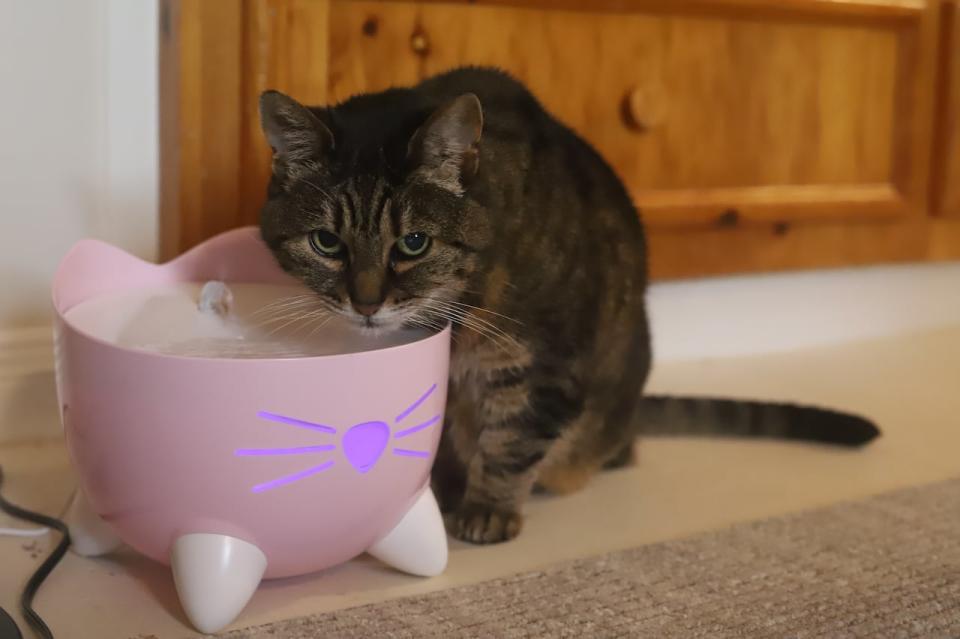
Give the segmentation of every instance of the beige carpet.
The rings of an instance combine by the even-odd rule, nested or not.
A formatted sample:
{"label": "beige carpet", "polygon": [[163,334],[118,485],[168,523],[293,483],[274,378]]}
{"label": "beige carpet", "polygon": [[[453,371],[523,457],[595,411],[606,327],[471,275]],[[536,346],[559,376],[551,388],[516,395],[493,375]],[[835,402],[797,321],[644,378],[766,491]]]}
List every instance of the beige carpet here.
{"label": "beige carpet", "polygon": [[231,639],[398,638],[655,637],[745,637],[960,637],[960,478],[805,513],[751,523],[682,540],[651,545],[471,586],[236,631],[224,636]]}

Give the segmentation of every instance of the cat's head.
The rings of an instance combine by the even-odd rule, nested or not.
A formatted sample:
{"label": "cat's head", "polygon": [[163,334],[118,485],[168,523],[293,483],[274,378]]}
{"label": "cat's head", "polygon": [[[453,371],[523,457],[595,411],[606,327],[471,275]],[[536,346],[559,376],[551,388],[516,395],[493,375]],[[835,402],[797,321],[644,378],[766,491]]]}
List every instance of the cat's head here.
{"label": "cat's head", "polygon": [[478,256],[486,234],[483,210],[467,191],[478,170],[482,115],[480,103],[474,94],[461,95],[429,113],[415,113],[394,127],[372,120],[373,111],[358,118],[338,117],[337,109],[310,110],[284,94],[270,91],[260,96],[261,125],[273,153],[271,186],[261,217],[262,235],[283,267],[313,289],[328,311],[345,316],[366,329],[391,330],[406,325],[442,325],[478,267]]}

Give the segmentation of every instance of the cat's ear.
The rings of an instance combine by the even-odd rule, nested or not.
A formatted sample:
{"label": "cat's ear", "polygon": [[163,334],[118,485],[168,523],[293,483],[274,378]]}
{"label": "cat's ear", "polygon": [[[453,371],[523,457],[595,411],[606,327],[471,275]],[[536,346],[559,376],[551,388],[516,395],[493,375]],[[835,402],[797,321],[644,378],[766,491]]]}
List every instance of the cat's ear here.
{"label": "cat's ear", "polygon": [[416,132],[411,138],[408,149],[408,158],[414,170],[415,177],[459,195],[478,169],[479,155],[479,145],[483,124],[483,116],[480,102],[476,95],[469,93],[459,96],[439,107]]}
{"label": "cat's ear", "polygon": [[275,91],[266,91],[261,96],[259,101],[261,125],[267,140],[273,152],[273,173],[281,179],[295,178],[304,173],[318,170],[325,156],[333,150],[334,138],[329,128],[308,109],[285,94]]}

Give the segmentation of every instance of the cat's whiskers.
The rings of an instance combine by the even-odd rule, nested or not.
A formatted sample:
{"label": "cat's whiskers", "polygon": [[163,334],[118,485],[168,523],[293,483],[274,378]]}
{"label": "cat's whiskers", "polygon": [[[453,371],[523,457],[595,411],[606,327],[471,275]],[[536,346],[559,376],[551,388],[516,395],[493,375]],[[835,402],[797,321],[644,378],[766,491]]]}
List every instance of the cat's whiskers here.
{"label": "cat's whiskers", "polygon": [[297,294],[295,295],[279,297],[266,304],[258,310],[258,312],[267,309],[293,301],[316,297],[312,294]]}
{"label": "cat's whiskers", "polygon": [[[496,348],[508,354],[514,353],[515,346],[500,336],[488,332],[481,328],[475,327],[455,318],[452,319],[443,317],[452,324],[473,332],[488,340]],[[458,334],[455,332],[451,334],[454,343],[459,343]]]}
{"label": "cat's whiskers", "polygon": [[300,319],[302,320],[301,325],[296,328],[290,335],[296,335],[301,331],[305,330],[315,323],[319,320],[327,320],[330,316],[329,312],[323,308],[319,308],[303,314]]}
{"label": "cat's whiskers", "polygon": [[303,320],[304,316],[302,313],[294,314],[293,315],[292,319],[274,328],[267,333],[268,336],[272,336],[276,334],[292,324]]}
{"label": "cat's whiskers", "polygon": [[304,316],[311,309],[305,309],[285,313],[272,317],[266,319],[253,325],[253,328],[266,330],[291,321],[296,321]]}
{"label": "cat's whiskers", "polygon": [[[446,324],[431,318],[415,315],[411,315],[404,320],[405,324],[436,332],[442,331]],[[459,344],[459,337],[451,332],[451,339],[455,344]]]}
{"label": "cat's whiskers", "polygon": [[[448,313],[482,326],[504,337],[515,341],[513,337],[501,328],[492,322],[476,316],[475,314],[466,308],[461,308],[454,305],[448,300],[437,300],[427,298],[434,307],[441,309]],[[505,316],[502,316],[506,319],[512,319]]]}
{"label": "cat's whiskers", "polygon": [[250,317],[258,317],[262,315],[271,313],[317,300],[317,296],[312,294],[299,295],[286,297],[275,300],[254,311]]}
{"label": "cat's whiskers", "polygon": [[443,300],[444,303],[458,306],[490,314],[510,321],[522,326],[523,323],[514,318],[488,309],[453,300]]}
{"label": "cat's whiskers", "polygon": [[330,313],[329,309],[315,298],[308,300],[303,300],[299,303],[278,310],[277,315],[267,318],[262,321],[257,323],[254,327],[265,329],[271,325],[278,324],[280,325],[275,327],[267,334],[272,335],[293,323],[315,314]]}
{"label": "cat's whiskers", "polygon": [[317,326],[314,327],[307,336],[307,339],[311,338],[314,335],[319,331],[323,329],[335,316],[334,314],[329,314],[323,317],[322,317]]}
{"label": "cat's whiskers", "polygon": [[272,309],[268,312],[260,313],[259,316],[251,316],[251,319],[257,319],[259,325],[266,325],[276,320],[277,318],[286,317],[292,313],[297,313],[314,309],[317,305],[304,300],[297,303]]}
{"label": "cat's whiskers", "polygon": [[490,328],[479,322],[474,318],[446,309],[435,307],[430,309],[434,314],[451,322],[492,338],[502,339],[506,336]]}
{"label": "cat's whiskers", "polygon": [[259,316],[268,315],[300,308],[310,308],[318,306],[325,306],[324,300],[320,297],[316,295],[301,295],[274,301],[254,311],[251,316]]}
{"label": "cat's whiskers", "polygon": [[434,320],[434,319],[413,314],[404,319],[408,322],[414,323],[420,327],[427,328],[438,331],[443,330],[445,323]]}
{"label": "cat's whiskers", "polygon": [[424,309],[436,317],[459,325],[488,339],[496,346],[507,353],[511,353],[522,346],[517,340],[498,327],[472,315],[462,309],[441,304],[436,300],[424,298],[421,302]]}

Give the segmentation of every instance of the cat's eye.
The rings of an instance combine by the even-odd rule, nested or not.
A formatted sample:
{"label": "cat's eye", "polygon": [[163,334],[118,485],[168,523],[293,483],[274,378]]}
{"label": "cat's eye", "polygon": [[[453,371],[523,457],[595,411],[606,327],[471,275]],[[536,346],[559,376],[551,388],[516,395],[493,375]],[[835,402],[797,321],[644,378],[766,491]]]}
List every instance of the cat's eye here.
{"label": "cat's eye", "polygon": [[397,240],[396,247],[402,257],[411,258],[417,257],[425,253],[430,245],[430,238],[427,234],[420,232],[408,234]]}
{"label": "cat's eye", "polygon": [[336,257],[342,254],[344,248],[341,239],[335,234],[327,231],[319,230],[310,232],[309,241],[312,249],[321,255],[328,257]]}

